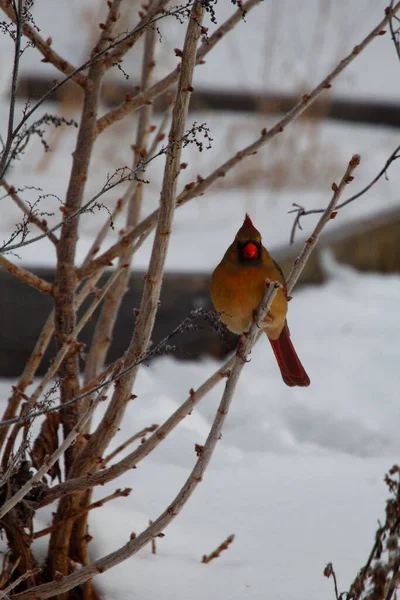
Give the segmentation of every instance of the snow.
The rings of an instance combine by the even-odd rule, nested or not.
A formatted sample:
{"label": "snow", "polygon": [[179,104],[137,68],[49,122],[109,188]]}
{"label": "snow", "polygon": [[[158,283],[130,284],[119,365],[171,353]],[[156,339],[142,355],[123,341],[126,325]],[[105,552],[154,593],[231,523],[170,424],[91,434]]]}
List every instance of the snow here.
{"label": "snow", "polygon": [[[398,402],[400,321],[397,317],[400,300],[400,277],[358,273],[335,263],[329,255],[323,261],[330,277],[328,283],[299,290],[290,304],[289,321],[293,340],[312,381],[308,389],[285,387],[266,339],[260,340],[243,371],[222,437],[203,480],[182,512],[166,530],[165,538],[157,540],[157,555],[152,555],[148,546],[126,562],[97,578],[104,599],[153,598],[201,600],[205,598],[307,600],[333,597],[332,582],[323,577],[324,566],[332,560],[338,577],[340,590],[347,590],[371,549],[378,518],[382,519],[387,491],[383,481],[384,473],[398,460],[400,445],[398,430],[400,407]],[[195,463],[194,443],[204,443],[224,386],[221,382],[148,458],[115,482],[96,489],[96,500],[121,487],[132,487],[132,494],[91,512],[92,556],[98,558],[124,544],[133,530],[138,534],[170,503]],[[139,396],[130,406],[112,447],[116,447],[140,428],[164,421],[187,396],[189,388],[196,388],[221,365],[210,358],[192,364],[164,357],[141,369],[134,391]],[[201,557],[211,552],[232,532],[236,538],[227,551],[208,565],[201,564]],[[39,511],[36,529],[48,526],[54,506]],[[46,539],[36,541],[37,556],[44,557]]]}

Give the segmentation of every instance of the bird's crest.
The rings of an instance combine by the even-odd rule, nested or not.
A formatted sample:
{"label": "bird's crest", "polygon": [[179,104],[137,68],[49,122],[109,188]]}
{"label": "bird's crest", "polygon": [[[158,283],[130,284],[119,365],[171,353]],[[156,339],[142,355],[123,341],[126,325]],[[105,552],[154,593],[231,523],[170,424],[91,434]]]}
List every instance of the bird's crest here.
{"label": "bird's crest", "polygon": [[239,230],[236,235],[236,240],[241,241],[247,241],[252,240],[257,242],[261,242],[261,235],[257,229],[254,226],[251,219],[247,213],[246,214],[245,219],[243,225]]}

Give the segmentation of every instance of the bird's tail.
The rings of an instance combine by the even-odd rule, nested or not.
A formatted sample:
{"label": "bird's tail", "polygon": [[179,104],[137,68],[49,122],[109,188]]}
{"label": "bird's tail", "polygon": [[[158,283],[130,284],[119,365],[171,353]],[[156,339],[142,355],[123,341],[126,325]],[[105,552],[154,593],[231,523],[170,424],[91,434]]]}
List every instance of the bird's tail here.
{"label": "bird's tail", "polygon": [[297,354],[291,341],[288,327],[286,324],[277,340],[269,340],[273,350],[280,369],[284,382],[289,386],[309,386],[310,380]]}

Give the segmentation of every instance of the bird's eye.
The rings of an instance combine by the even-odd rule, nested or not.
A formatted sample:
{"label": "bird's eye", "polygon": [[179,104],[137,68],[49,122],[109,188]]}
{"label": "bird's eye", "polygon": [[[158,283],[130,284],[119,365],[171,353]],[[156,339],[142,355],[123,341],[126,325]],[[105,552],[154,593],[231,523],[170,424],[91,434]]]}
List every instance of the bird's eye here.
{"label": "bird's eye", "polygon": [[251,242],[249,242],[245,244],[241,250],[242,257],[245,259],[257,259],[259,255],[259,251],[258,247],[255,243]]}

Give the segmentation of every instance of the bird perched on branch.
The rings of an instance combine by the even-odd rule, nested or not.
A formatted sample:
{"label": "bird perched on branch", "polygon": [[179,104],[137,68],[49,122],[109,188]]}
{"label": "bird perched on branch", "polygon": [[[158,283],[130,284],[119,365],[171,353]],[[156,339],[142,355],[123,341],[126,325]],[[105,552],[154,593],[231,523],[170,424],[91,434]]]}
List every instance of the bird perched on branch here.
{"label": "bird perched on branch", "polygon": [[288,303],[285,278],[279,265],[273,260],[261,241],[261,236],[246,213],[246,217],[234,240],[213,273],[211,283],[211,295],[215,309],[221,313],[221,320],[232,333],[241,334],[248,332],[256,311],[265,294],[267,280],[279,282],[282,286],[277,291],[262,327],[269,339],[285,383],[289,386],[309,386],[310,380],[292,344],[286,318]]}

